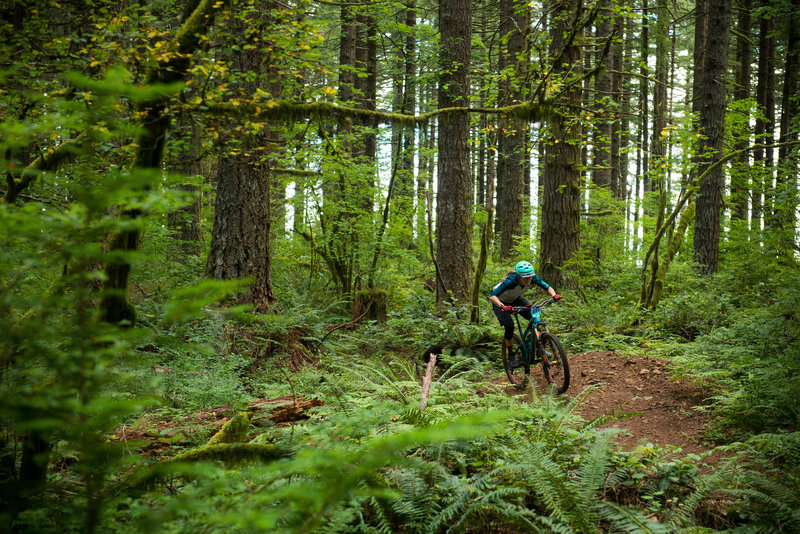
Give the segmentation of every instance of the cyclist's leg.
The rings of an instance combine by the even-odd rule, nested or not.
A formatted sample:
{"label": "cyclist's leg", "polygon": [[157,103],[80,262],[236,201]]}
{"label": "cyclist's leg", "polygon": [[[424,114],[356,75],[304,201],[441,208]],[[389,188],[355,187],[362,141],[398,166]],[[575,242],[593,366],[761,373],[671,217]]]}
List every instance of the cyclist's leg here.
{"label": "cyclist's leg", "polygon": [[504,342],[507,347],[511,348],[513,343],[514,329],[514,323],[512,316],[509,312],[504,312],[500,307],[494,307],[493,310],[499,322],[504,328]]}

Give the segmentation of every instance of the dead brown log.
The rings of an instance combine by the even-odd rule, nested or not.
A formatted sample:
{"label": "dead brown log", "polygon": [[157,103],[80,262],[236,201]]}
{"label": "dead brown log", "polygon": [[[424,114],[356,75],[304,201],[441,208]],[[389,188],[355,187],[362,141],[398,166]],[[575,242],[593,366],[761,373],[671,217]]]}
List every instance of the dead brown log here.
{"label": "dead brown log", "polygon": [[255,411],[267,409],[272,409],[267,418],[275,424],[294,422],[300,420],[309,418],[308,410],[324,404],[317,398],[306,399],[301,397],[295,398],[291,396],[281,397],[282,398],[268,400],[262,399],[257,400],[250,403],[248,410]]}

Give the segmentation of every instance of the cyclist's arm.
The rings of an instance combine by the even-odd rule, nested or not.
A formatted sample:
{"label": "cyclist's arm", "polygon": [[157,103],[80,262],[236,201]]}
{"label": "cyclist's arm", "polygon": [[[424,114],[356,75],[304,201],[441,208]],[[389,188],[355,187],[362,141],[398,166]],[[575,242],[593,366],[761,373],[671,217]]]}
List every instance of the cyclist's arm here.
{"label": "cyclist's arm", "polygon": [[503,307],[504,305],[496,295],[490,295],[489,300],[494,306],[499,307]]}
{"label": "cyclist's arm", "polygon": [[532,282],[539,286],[541,288],[548,292],[552,296],[556,294],[552,287],[541,279],[538,275],[534,275]]}

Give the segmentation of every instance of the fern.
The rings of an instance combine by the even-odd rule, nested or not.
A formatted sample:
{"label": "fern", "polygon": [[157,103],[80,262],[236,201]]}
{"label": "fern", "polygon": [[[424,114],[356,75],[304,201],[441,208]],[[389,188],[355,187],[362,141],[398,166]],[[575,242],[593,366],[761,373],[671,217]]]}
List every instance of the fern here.
{"label": "fern", "polygon": [[725,489],[725,493],[739,498],[746,512],[754,517],[753,526],[765,532],[800,532],[800,493],[798,493],[799,484],[796,475],[790,477],[791,486],[786,485],[776,479],[768,478],[761,473],[751,472],[746,480],[750,487]]}
{"label": "fern", "polygon": [[613,526],[612,531],[616,532],[621,531],[640,534],[669,534],[674,531],[667,525],[659,522],[647,517],[640,511],[630,507],[625,507],[613,502],[604,501],[598,503],[596,508],[600,517],[607,523]]}
{"label": "fern", "polygon": [[[389,377],[383,370],[379,369],[379,364],[373,360],[368,363],[364,363],[351,361],[347,365],[334,363],[331,367],[354,377],[361,379],[360,386],[360,390],[369,390],[376,393],[395,398],[406,404],[410,401],[407,393],[401,388],[398,382]],[[396,395],[389,395],[386,391],[393,391]]]}
{"label": "fern", "polygon": [[544,509],[563,524],[577,527],[579,530],[588,531],[594,530],[585,514],[586,509],[580,507],[578,502],[575,498],[576,488],[573,482],[568,479],[564,471],[546,454],[542,443],[530,443],[519,438],[515,444],[515,453],[517,457],[517,463],[506,465],[496,471],[498,475],[502,474],[513,478],[517,473],[524,479],[539,498]]}
{"label": "fern", "polygon": [[747,444],[753,447],[767,457],[772,461],[776,461],[785,462],[790,465],[795,466],[800,465],[800,431],[786,434],[768,433],[760,434],[748,440]]}
{"label": "fern", "polygon": [[[517,504],[508,501],[521,497],[524,493],[523,488],[498,487],[494,485],[494,481],[485,476],[477,479],[472,479],[467,485],[467,490],[460,502],[449,505],[450,511],[460,518],[447,530],[454,531],[460,531],[467,522],[475,528],[483,520],[487,528],[483,529],[476,528],[476,530],[486,530],[490,525],[494,528],[503,523],[520,525],[528,522],[527,518],[533,515],[531,511]],[[435,532],[435,528],[430,528],[428,532]],[[437,523],[433,522],[432,527]]]}

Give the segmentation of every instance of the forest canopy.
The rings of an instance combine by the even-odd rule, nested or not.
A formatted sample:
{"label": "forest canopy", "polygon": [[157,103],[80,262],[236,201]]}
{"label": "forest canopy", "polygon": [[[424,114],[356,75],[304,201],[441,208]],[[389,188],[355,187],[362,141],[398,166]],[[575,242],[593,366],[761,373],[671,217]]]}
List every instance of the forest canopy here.
{"label": "forest canopy", "polygon": [[[126,530],[348,532],[566,532],[791,531],[800,529],[797,399],[800,395],[800,275],[798,177],[800,70],[800,3],[796,0],[423,1],[233,0],[8,0],[0,4],[0,240],[0,522],[19,532],[85,532]],[[609,351],[620,357],[647,356],[668,363],[673,378],[703,391],[695,409],[709,417],[700,455],[646,441],[627,451],[608,424],[636,416],[620,406],[586,421],[580,404],[611,387],[601,381],[559,397],[528,384],[525,393],[508,392],[500,355],[503,332],[486,297],[520,260],[531,261],[537,274],[565,298],[545,314],[570,355]],[[576,377],[597,371],[572,363]]]}

